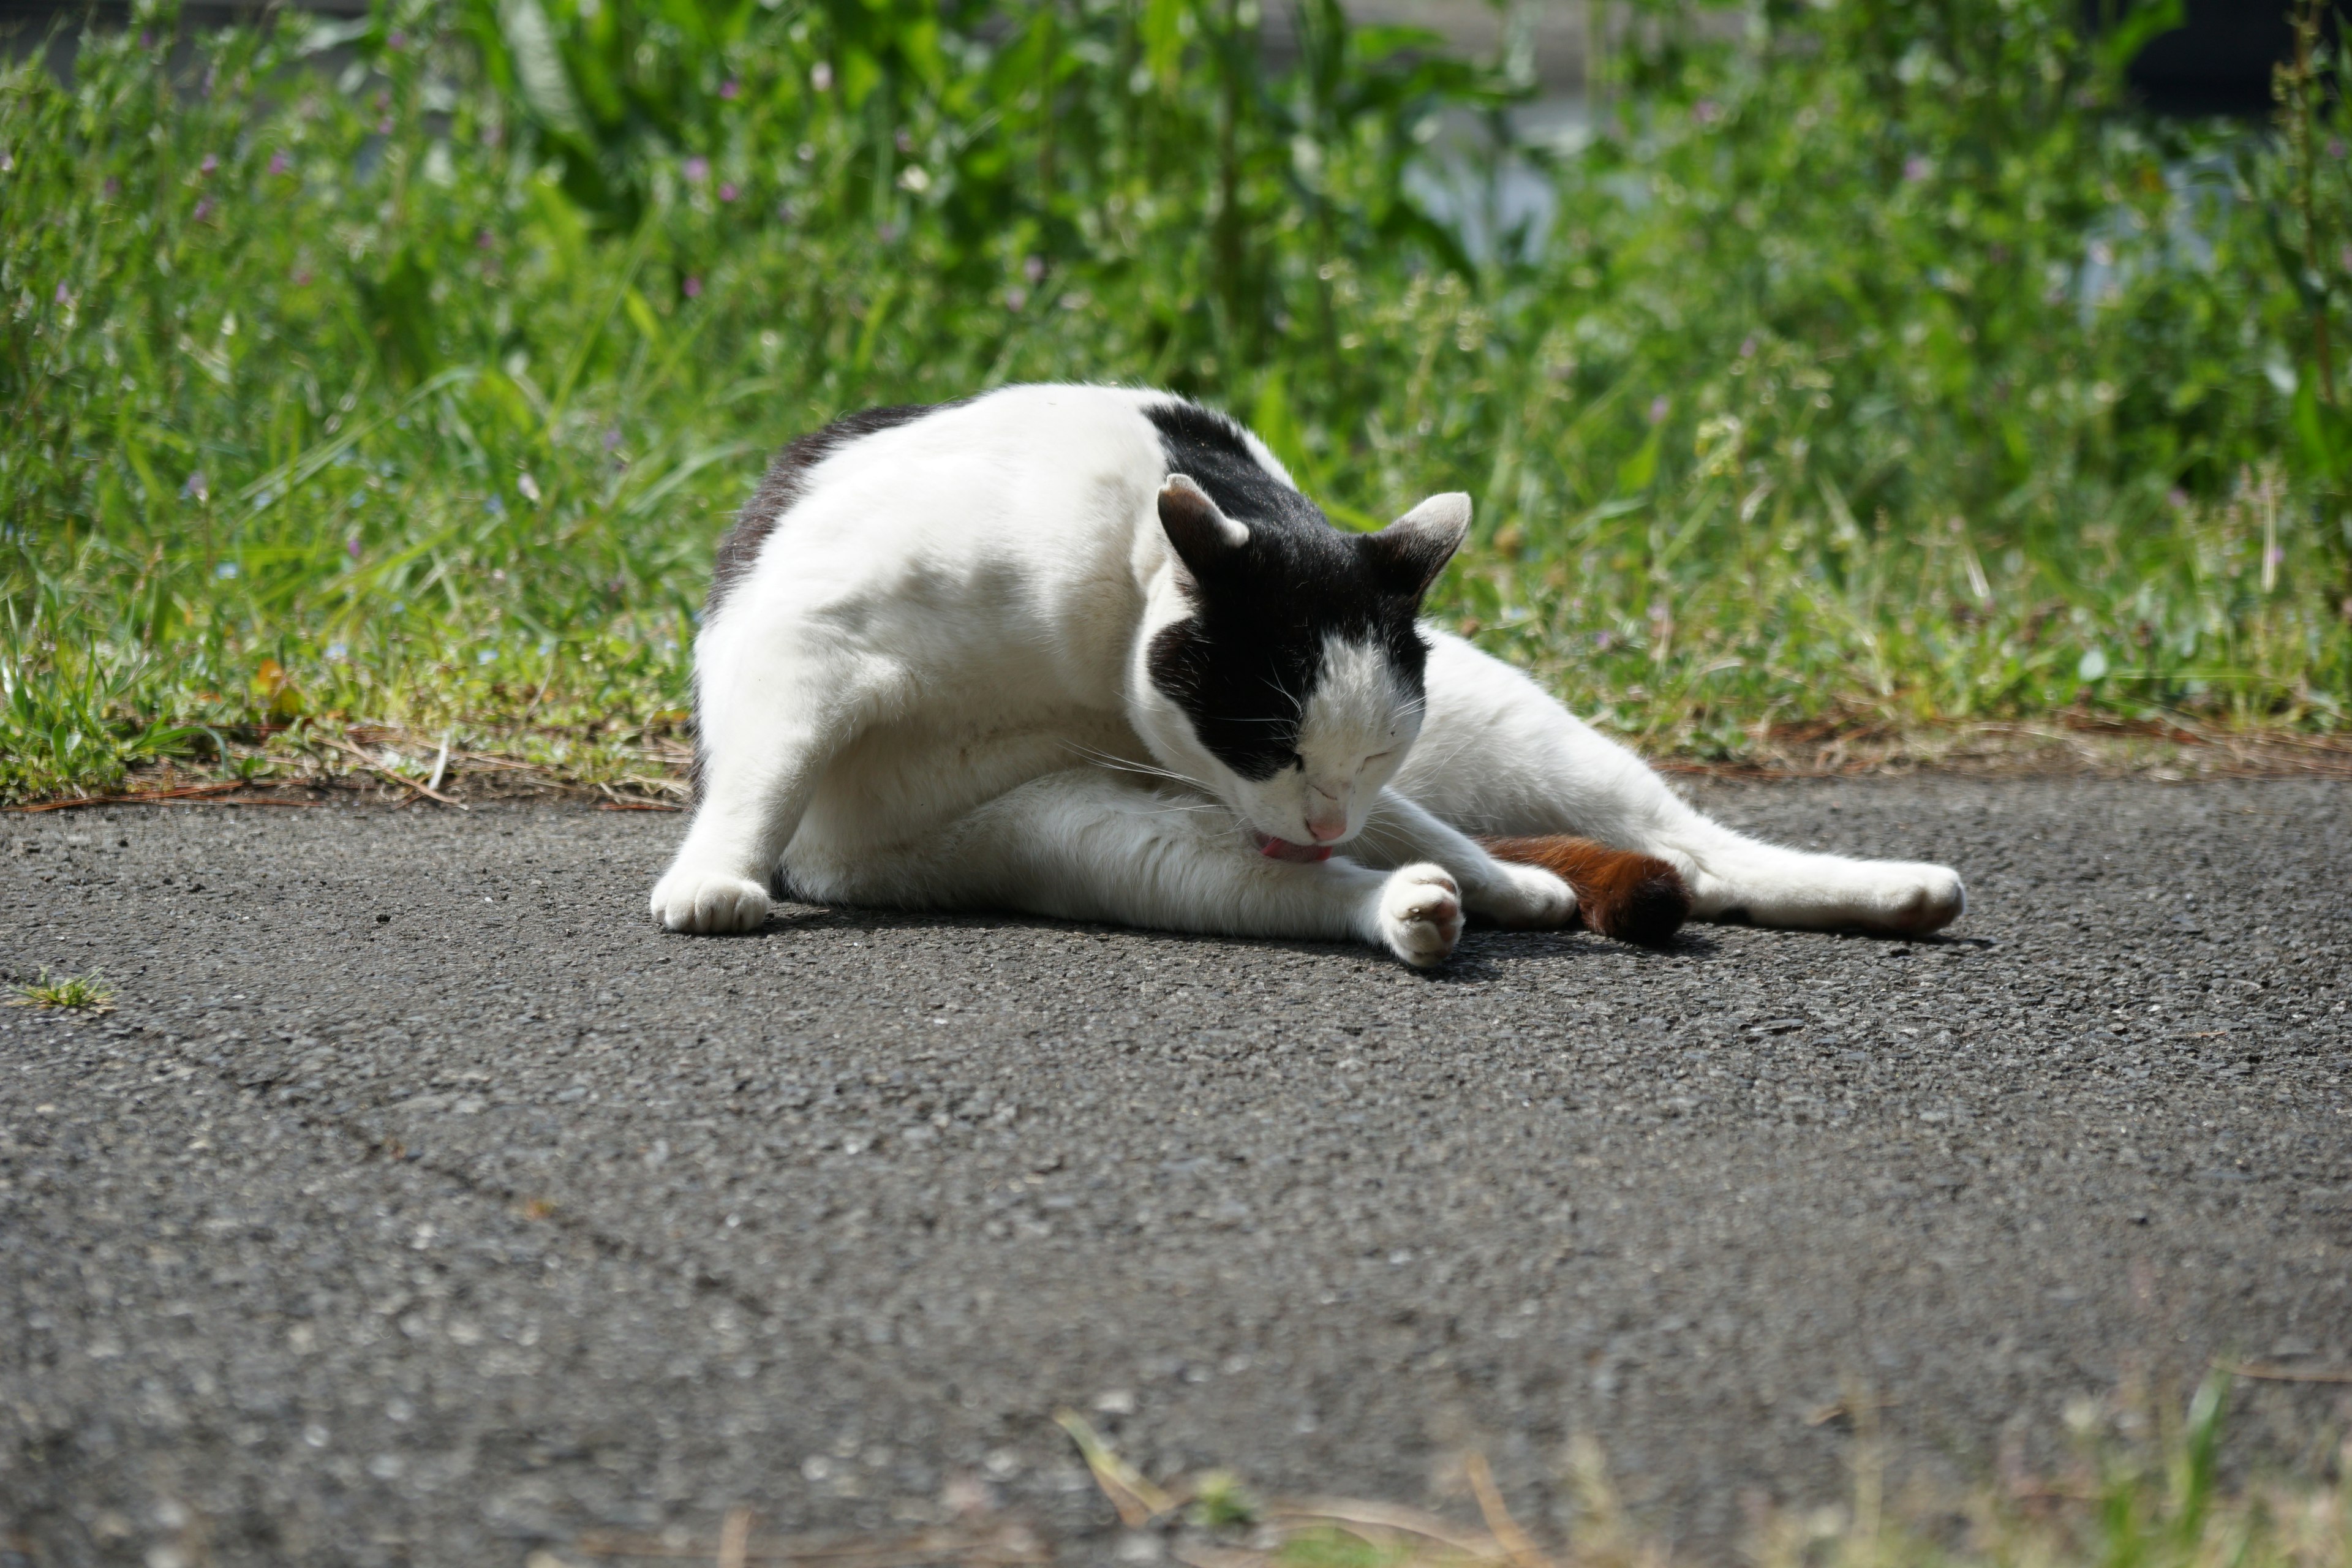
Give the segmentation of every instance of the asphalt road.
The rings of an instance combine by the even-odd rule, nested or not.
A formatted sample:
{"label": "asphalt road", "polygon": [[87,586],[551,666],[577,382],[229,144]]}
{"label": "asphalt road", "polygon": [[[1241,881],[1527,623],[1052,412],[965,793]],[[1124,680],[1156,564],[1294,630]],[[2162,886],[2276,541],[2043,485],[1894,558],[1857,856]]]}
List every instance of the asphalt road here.
{"label": "asphalt road", "polygon": [[[2048,1461],[2068,1402],[2132,1385],[2177,1391],[2221,1354],[2304,1369],[2352,1366],[2352,790],[2291,781],[2188,785],[1922,779],[1701,790],[1715,810],[1790,842],[1950,860],[1969,877],[1973,910],[1945,941],[1906,943],[1708,927],[1663,954],[1570,935],[1479,933],[1433,978],[1349,948],[1179,938],[1032,921],[786,910],[761,934],[727,940],[656,934],[642,900],[682,819],[562,807],[98,810],[0,821],[0,968],[108,969],[121,1006],[94,1022],[0,1012],[0,1563],[580,1563],[583,1531],[682,1530],[708,1541],[737,1505],[776,1531],[905,1529],[951,1515],[1021,1521],[1066,1562],[1150,1562],[1155,1538],[1124,1537],[1051,1415],[1075,1405],[1150,1476],[1227,1465],[1263,1488],[1428,1503],[1468,1519],[1462,1459],[1483,1452],[1521,1516],[1554,1530],[1572,1521],[1568,1440],[1597,1438],[1625,1501],[1693,1559],[1724,1556],[1759,1508],[1844,1498],[1858,1436],[1834,1402],[1876,1412],[1899,1494],[1954,1489]],[[2342,1384],[2242,1384],[2229,1432],[2241,1457],[2281,1458],[2352,1406]]]}

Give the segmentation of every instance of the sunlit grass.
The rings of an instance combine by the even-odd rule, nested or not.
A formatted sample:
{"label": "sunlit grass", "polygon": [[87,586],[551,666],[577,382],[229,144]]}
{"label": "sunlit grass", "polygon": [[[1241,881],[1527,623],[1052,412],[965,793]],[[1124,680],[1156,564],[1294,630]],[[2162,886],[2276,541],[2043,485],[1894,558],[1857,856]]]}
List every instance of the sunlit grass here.
{"label": "sunlit grass", "polygon": [[[1478,522],[1433,608],[1622,734],[1703,761],[1767,756],[1793,734],[1885,733],[2071,712],[2242,730],[2341,731],[2352,677],[2352,422],[2317,390],[2310,313],[2260,214],[2297,173],[2270,142],[2223,127],[2144,126],[2113,109],[2115,68],[2059,5],[1966,0],[1966,26],[1803,8],[1769,47],[1684,46],[1622,61],[1616,114],[1573,155],[1472,140],[1469,171],[1529,160],[1558,194],[1549,225],[1476,253],[1402,179],[1441,112],[1492,116],[1520,89],[1506,69],[1433,61],[1310,3],[1300,66],[1270,71],[1220,5],[940,7],[897,1],[824,13],[717,0],[701,10],[544,0],[560,57],[519,71],[513,5],[400,3],[363,24],[221,32],[167,80],[168,8],[84,39],[69,90],[30,57],[0,70],[0,398],[13,413],[0,437],[0,795],[111,789],[146,763],[300,770],[356,726],[439,737],[583,780],[656,776],[684,733],[690,649],[713,544],[772,447],[845,410],[1041,378],[1150,382],[1217,402],[1252,421],[1336,519],[1367,526],[1443,488],[1474,492]],[[2320,274],[2352,254],[2350,163],[2319,161]],[[2313,296],[2340,316],[2352,273]],[[2339,101],[2315,146],[2352,127]]]}

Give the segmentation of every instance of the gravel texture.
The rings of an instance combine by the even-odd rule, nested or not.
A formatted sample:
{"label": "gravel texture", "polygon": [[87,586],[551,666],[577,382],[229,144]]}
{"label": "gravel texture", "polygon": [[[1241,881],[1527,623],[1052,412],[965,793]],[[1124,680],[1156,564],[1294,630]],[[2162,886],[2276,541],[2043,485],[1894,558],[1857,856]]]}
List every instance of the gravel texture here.
{"label": "gravel texture", "polygon": [[[89,810],[0,823],[0,968],[108,971],[120,1009],[96,1020],[0,1012],[0,1563],[520,1563],[604,1528],[712,1535],[734,1505],[779,1531],[902,1529],[960,1510],[1027,1520],[1065,1562],[1141,1561],[1051,1418],[1075,1405],[1149,1475],[1227,1465],[1266,1489],[1367,1495],[1469,1512],[1461,1461],[1484,1452],[1521,1516],[1553,1530],[1573,1522],[1563,1448],[1590,1434],[1635,1516],[1696,1560],[1727,1557],[1757,1508],[1845,1497],[1858,1435],[1831,1406],[1874,1410],[1900,1491],[1958,1489],[2061,1452],[2066,1404],[2129,1384],[2179,1392],[2219,1355],[2305,1369],[2352,1366],[2352,791],[2292,780],[2205,784],[1923,779],[1699,790],[1718,814],[1788,842],[1948,860],[1968,876],[1974,907],[1946,940],[1905,943],[1709,927],[1660,954],[1585,936],[1480,932],[1434,977],[1349,948],[1185,938],[1038,922],[788,909],[751,937],[662,936],[642,903],[681,819],[568,807]],[[2352,1408],[2344,1384],[2246,1384],[2229,1428],[2241,1459],[2280,1458]]]}

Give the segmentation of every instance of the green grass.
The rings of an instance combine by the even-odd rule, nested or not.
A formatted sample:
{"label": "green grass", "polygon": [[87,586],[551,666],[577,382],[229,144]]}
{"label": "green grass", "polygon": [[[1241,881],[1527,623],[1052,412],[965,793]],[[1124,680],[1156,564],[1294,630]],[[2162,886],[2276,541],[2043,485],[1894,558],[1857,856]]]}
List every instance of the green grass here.
{"label": "green grass", "polygon": [[9,984],[8,1005],[98,1014],[111,1010],[116,988],[96,969],[86,974],[52,977],[46,967],[36,980]]}
{"label": "green grass", "polygon": [[[1738,761],[1791,733],[1885,732],[2075,711],[2127,721],[2181,715],[2215,728],[2340,731],[2352,689],[2352,436],[2341,357],[2352,332],[2352,111],[2327,104],[2322,59],[2283,112],[2287,135],[2143,121],[2118,103],[2123,44],[2082,37],[2063,0],[1768,7],[1739,43],[1706,44],[1658,13],[1609,62],[1609,111],[1578,148],[1515,143],[1502,118],[1527,83],[1308,3],[1296,66],[1265,66],[1243,8],[1201,0],[947,5],[736,0],[396,0],[366,23],[218,32],[174,75],[168,6],[83,37],[70,86],[29,59],[0,69],[0,795],[100,790],[163,758],[262,777],[348,758],[324,740],[369,723],[589,781],[658,777],[679,751],[692,634],[714,541],[773,446],[846,409],[1047,377],[1155,382],[1252,419],[1337,520],[1370,526],[1435,489],[1470,489],[1479,521],[1434,607],[1609,725],[1658,750]],[[1552,222],[1475,249],[1412,193],[1517,162],[1556,191]]]}

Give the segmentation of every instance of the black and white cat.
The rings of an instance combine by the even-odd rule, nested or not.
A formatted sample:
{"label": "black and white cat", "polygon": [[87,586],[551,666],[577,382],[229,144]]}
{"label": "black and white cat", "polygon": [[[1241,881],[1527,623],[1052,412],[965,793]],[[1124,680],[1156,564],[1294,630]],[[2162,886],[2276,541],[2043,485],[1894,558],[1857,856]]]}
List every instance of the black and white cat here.
{"label": "black and white cat", "polygon": [[1586,922],[1637,939],[1660,937],[1689,913],[1780,926],[1926,933],[1962,912],[1963,886],[1949,868],[1793,852],[1740,836],[1693,811],[1633,754],[1596,733],[1515,669],[1417,620],[1421,599],[1465,536],[1468,497],[1438,494],[1375,534],[1337,531],[1255,437],[1226,417],[1166,394],[1078,385],[1024,385],[946,405],[879,409],[842,420],[784,451],[722,547],[696,656],[698,805],[684,842],[650,898],[654,917],[676,931],[756,928],[783,886],[807,900],[921,908],[988,907],[1195,932],[1364,941],[1423,966],[1451,953],[1467,914],[1528,928]]}

